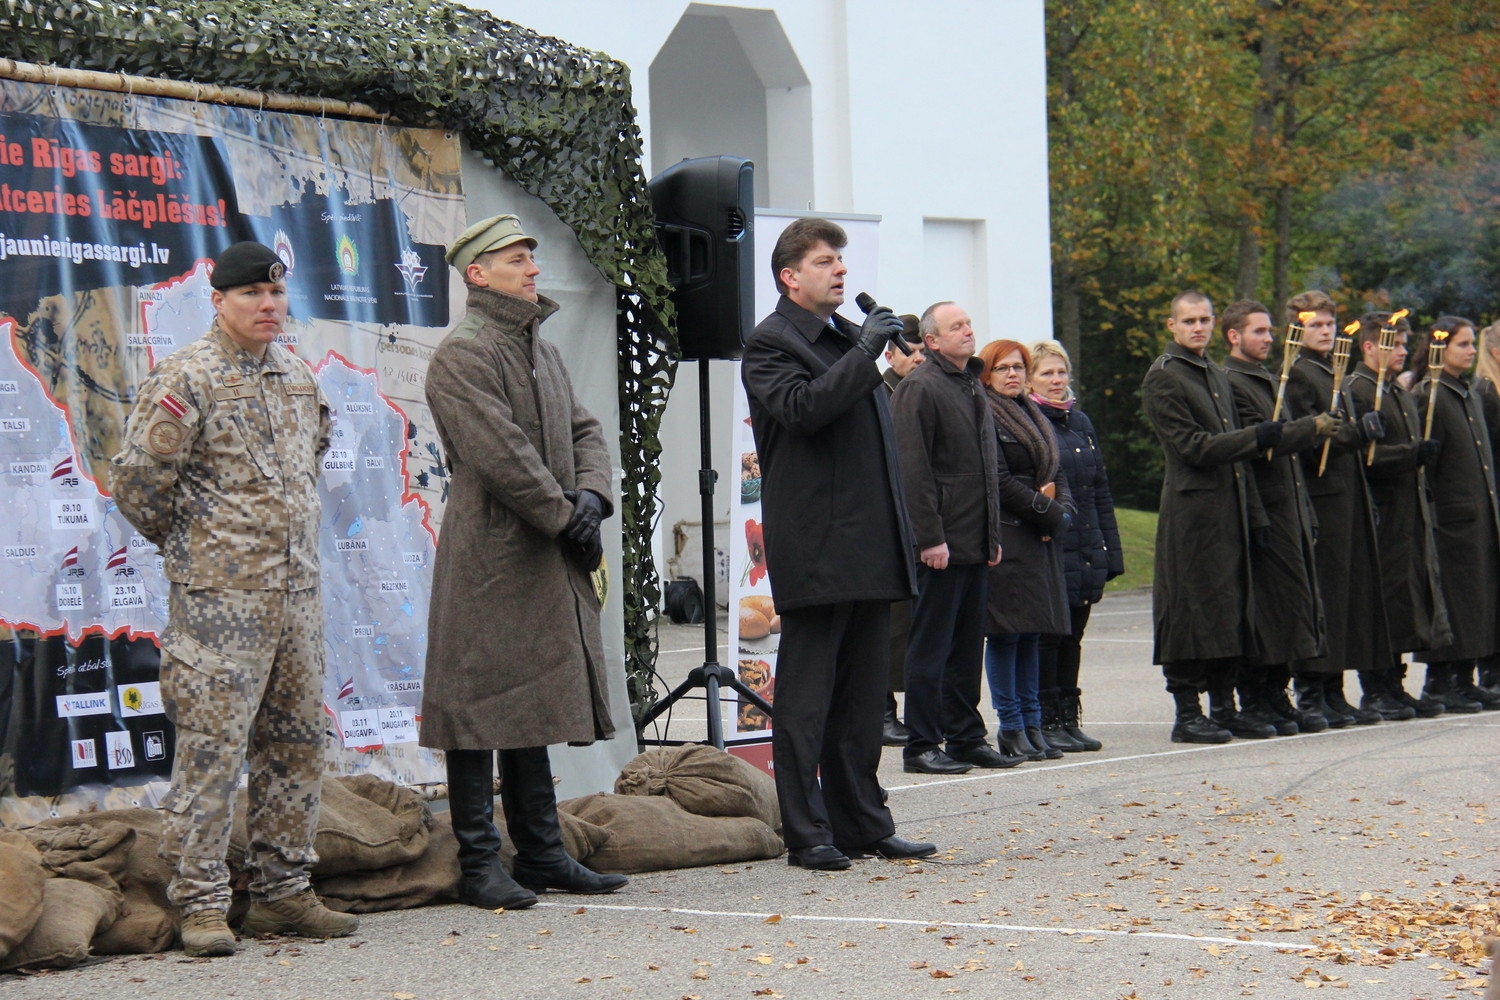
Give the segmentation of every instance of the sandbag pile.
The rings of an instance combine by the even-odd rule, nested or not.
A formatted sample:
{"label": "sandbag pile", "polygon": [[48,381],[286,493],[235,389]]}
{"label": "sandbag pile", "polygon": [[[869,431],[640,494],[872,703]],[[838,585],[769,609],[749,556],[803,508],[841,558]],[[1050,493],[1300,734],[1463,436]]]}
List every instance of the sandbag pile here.
{"label": "sandbag pile", "polygon": [[[177,929],[167,895],[172,869],[156,855],[162,827],[158,810],[132,807],[54,819],[17,831],[0,832],[0,970],[62,968],[78,964],[90,956],[160,952],[172,947]],[[783,853],[774,781],[752,766],[713,747],[695,746],[650,749],[627,764],[616,781],[615,794],[598,793],[558,804],[565,849],[576,859],[600,872],[631,873],[774,858]],[[458,847],[447,812],[434,815],[417,791],[368,775],[326,779],[315,841],[319,861],[312,871],[314,887],[330,909],[363,913],[456,901],[459,878]],[[248,884],[245,792],[240,792],[228,861],[237,891]],[[245,908],[244,892],[239,890],[229,916],[232,925]],[[515,850],[504,830],[502,860],[511,868]]]}

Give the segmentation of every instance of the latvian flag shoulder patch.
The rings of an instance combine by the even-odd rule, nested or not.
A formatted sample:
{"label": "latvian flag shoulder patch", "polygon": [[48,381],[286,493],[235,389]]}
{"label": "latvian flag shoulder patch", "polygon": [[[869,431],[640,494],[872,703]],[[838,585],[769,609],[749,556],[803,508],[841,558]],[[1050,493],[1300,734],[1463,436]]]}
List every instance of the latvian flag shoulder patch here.
{"label": "latvian flag shoulder patch", "polygon": [[183,419],[188,410],[188,406],[171,393],[167,393],[158,401],[158,405],[178,420]]}

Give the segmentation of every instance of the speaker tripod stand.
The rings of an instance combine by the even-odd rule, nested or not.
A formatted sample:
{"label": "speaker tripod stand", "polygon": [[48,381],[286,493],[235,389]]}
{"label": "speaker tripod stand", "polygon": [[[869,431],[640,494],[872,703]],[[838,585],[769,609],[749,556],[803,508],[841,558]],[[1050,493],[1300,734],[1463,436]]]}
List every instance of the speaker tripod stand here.
{"label": "speaker tripod stand", "polygon": [[717,660],[717,614],[713,528],[714,519],[713,500],[718,475],[712,466],[710,391],[708,359],[697,359],[699,374],[700,463],[699,488],[701,503],[701,540],[703,552],[704,632],[704,662],[690,671],[686,678],[646,713],[637,726],[638,742],[644,745],[662,745],[668,741],[644,739],[645,728],[693,691],[701,687],[706,705],[708,741],[721,751],[725,746],[719,692],[726,687],[770,717],[773,710],[768,702],[740,680],[735,671]]}

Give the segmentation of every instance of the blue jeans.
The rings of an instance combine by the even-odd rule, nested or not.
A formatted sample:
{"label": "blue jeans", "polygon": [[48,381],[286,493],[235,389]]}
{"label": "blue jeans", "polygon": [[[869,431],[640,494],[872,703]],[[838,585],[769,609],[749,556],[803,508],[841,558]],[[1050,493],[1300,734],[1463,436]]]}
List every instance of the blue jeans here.
{"label": "blue jeans", "polygon": [[1021,634],[991,634],[986,637],[985,667],[993,706],[999,719],[1000,729],[1008,731],[1041,727],[1041,708],[1039,700],[1038,655],[1039,634],[1034,633]]}

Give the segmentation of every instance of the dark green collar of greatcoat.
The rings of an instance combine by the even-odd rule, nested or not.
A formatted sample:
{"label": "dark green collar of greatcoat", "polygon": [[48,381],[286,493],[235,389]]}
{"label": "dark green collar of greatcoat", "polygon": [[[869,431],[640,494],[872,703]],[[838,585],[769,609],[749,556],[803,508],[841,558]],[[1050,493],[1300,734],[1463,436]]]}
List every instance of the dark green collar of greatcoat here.
{"label": "dark green collar of greatcoat", "polygon": [[1467,399],[1470,392],[1470,385],[1467,379],[1460,376],[1452,376],[1445,371],[1440,374],[1439,379],[1442,383],[1455,392],[1462,398]]}
{"label": "dark green collar of greatcoat", "polygon": [[1206,355],[1199,355],[1189,350],[1173,340],[1167,343],[1164,354],[1181,359],[1205,368],[1210,367],[1210,362]]}
{"label": "dark green collar of greatcoat", "polygon": [[1226,370],[1237,372],[1261,379],[1269,383],[1274,381],[1272,374],[1262,363],[1237,358],[1232,355],[1226,358],[1223,366]]}
{"label": "dark green collar of greatcoat", "polygon": [[1333,368],[1331,354],[1323,354],[1303,346],[1299,354],[1299,360],[1306,360],[1325,370],[1328,374],[1332,374]]}

